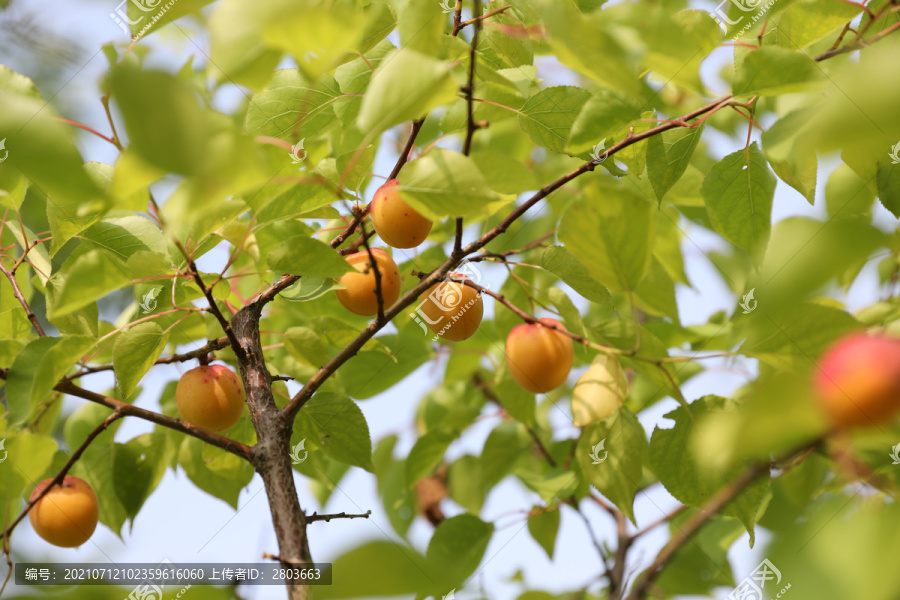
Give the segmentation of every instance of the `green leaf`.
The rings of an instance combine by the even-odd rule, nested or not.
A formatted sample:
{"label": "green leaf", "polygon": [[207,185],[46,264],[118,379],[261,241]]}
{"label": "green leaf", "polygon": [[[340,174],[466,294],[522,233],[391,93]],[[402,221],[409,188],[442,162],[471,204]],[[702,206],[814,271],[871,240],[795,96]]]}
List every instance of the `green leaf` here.
{"label": "green leaf", "polygon": [[573,416],[573,424],[578,427],[583,427],[607,418],[623,405],[628,389],[628,384],[621,366],[614,355],[600,354],[594,360],[586,372],[580,377],[573,390],[571,397],[571,408]]}
{"label": "green leaf", "polygon": [[432,474],[442,461],[445,453],[452,439],[443,432],[439,431],[433,431],[420,436],[409,453],[405,465],[406,484],[410,487],[414,486],[418,481]]}
{"label": "green leaf", "polygon": [[180,0],[176,3],[170,4],[158,0],[154,2],[144,2],[140,4],[129,2],[127,6],[127,11],[131,36],[141,39],[155,32],[165,25],[174,21],[179,18],[192,13],[199,13],[200,9],[214,1],[212,0]]}
{"label": "green leaf", "polygon": [[237,458],[221,449],[207,445],[197,438],[186,436],[181,443],[178,453],[178,461],[191,481],[199,488],[211,495],[224,501],[237,510],[239,493],[250,483],[254,474],[253,466],[238,458],[237,469],[231,458]]}
{"label": "green leaf", "polygon": [[621,407],[605,420],[593,424],[584,429],[577,445],[576,456],[585,477],[593,486],[617,506],[634,522],[635,518],[633,508],[634,497],[642,476],[643,457],[646,453],[647,441],[644,429],[635,416],[625,407]]}
{"label": "green leaf", "polygon": [[226,82],[245,85],[253,89],[259,89],[269,80],[282,57],[282,52],[268,46],[263,40],[263,31],[266,23],[295,8],[295,0],[277,0],[261,3],[250,0],[223,0],[216,7],[209,19],[210,45],[209,71],[218,83]]}
{"label": "green leaf", "polygon": [[625,43],[617,33],[615,24],[580,13],[571,2],[559,2],[555,0],[537,0],[529,3],[538,13],[549,31],[551,48],[556,54],[559,61],[591,80],[631,94],[640,93],[640,77],[631,55],[624,47]]}
{"label": "green leaf", "polygon": [[558,86],[544,89],[528,99],[520,111],[518,118],[520,127],[535,143],[556,152],[564,152],[574,123],[585,105],[591,97],[589,92],[581,88],[570,86]]}
{"label": "green leaf", "polygon": [[118,385],[120,398],[125,399],[129,398],[143,377],[163,352],[168,341],[168,334],[164,332],[156,322],[145,322],[136,325],[120,333],[116,338],[113,350],[113,363]]}
{"label": "green leaf", "polygon": [[593,302],[611,306],[613,303],[608,290],[601,284],[590,276],[586,268],[571,254],[563,246],[550,246],[541,254],[541,266],[554,274],[583,297]]}
{"label": "green leaf", "polygon": [[332,393],[319,392],[306,404],[297,419],[295,430],[299,436],[309,439],[324,450],[326,454],[337,460],[372,471],[372,449],[368,426],[362,412],[352,399]]}
{"label": "green leaf", "polygon": [[596,280],[610,288],[621,291],[634,290],[650,266],[656,223],[655,209],[643,198],[621,187],[602,188],[598,185],[592,184],[585,187],[582,197],[571,204],[563,216],[559,228],[559,239]]}
{"label": "green leaf", "polygon": [[826,184],[825,193],[826,207],[829,215],[833,217],[841,216],[845,217],[858,214],[863,215],[870,215],[875,197],[875,192],[868,186],[866,181],[858,176],[847,164],[841,164],[831,173]]}
{"label": "green leaf", "polygon": [[[296,0],[293,10],[283,12],[266,23],[263,30],[263,39],[271,46],[291,53],[300,69],[309,79],[315,79],[343,62],[345,55],[361,46],[369,21],[369,16],[353,4],[342,3],[320,4],[314,0]],[[304,35],[297,35],[297,31],[303,31]]]}
{"label": "green leaf", "polygon": [[[572,125],[568,141],[568,151],[574,154],[592,150],[594,146],[609,138],[613,137],[634,120],[641,116],[642,104],[632,97],[616,90],[602,89],[593,94],[583,107]],[[612,139],[605,147],[612,146]]]}
{"label": "green leaf", "polygon": [[[670,594],[677,595],[687,594],[694,595],[711,596],[716,586],[735,587],[735,582],[727,555],[729,549],[744,531],[742,525],[733,519],[713,518],[692,539],[692,543],[684,544],[663,567],[654,583]],[[676,535],[682,530],[687,519],[695,515],[694,511],[687,512],[676,516],[670,523],[671,534]]]}
{"label": "green leaf", "polygon": [[403,199],[407,201],[418,211],[432,220],[439,220],[445,217],[461,217],[484,211],[489,204],[498,200],[498,196],[490,187],[473,160],[461,153],[441,148],[434,148],[423,156],[407,163],[399,177],[400,184],[398,188]]}
{"label": "green leaf", "polygon": [[759,274],[758,297],[764,304],[763,309],[770,316],[780,310],[804,300],[857,263],[863,262],[886,241],[881,232],[869,224],[867,217],[834,218],[824,222],[803,217],[789,217],[778,222],[773,230]]}
{"label": "green leaf", "polygon": [[124,508],[129,519],[134,520],[146,500],[158,486],[174,456],[174,447],[166,442],[166,432],[159,431],[154,433],[141,435],[123,444],[114,444],[112,455],[112,469],[116,495]]}
{"label": "green leaf", "polygon": [[533,515],[529,518],[527,523],[529,531],[534,540],[542,547],[552,562],[560,523],[560,511],[557,509],[545,509],[544,507],[536,506],[532,508]]}
{"label": "green leaf", "polygon": [[417,368],[432,357],[433,351],[425,336],[421,335],[421,330],[407,328],[401,334],[379,336],[376,340],[389,350],[389,354],[381,349],[364,349],[344,364],[338,371],[345,388],[352,397],[359,399],[366,399],[387,390],[404,379]]}
{"label": "green leaf", "polygon": [[[357,598],[367,596],[411,596],[433,585],[433,581],[425,567],[425,559],[413,548],[391,541],[373,541],[352,550],[332,560],[333,584],[329,586],[319,586],[315,594],[323,599],[336,598]],[[353,575],[348,577],[341,577],[341,573]]]}
{"label": "green leaf", "polygon": [[11,366],[6,385],[11,421],[16,422],[28,417],[32,409],[49,394],[60,380],[96,341],[90,336],[73,335],[56,338],[40,338],[29,343],[18,355]]}
{"label": "green leaf", "polygon": [[676,301],[674,282],[660,262],[654,256],[647,274],[638,285],[636,291],[636,299],[640,307],[650,314],[669,317],[675,322],[679,322],[678,307]]}
{"label": "green leaf", "polygon": [[137,252],[147,252],[161,255],[164,260],[170,262],[166,242],[162,230],[147,218],[133,215],[118,217],[108,217],[97,223],[81,233],[80,237],[87,247],[102,249],[124,262]]}
{"label": "green leaf", "polygon": [[776,182],[774,175],[768,170],[765,157],[755,141],[750,147],[730,154],[714,165],[704,180],[701,189],[714,229],[730,242],[750,252],[766,247],[771,227],[771,214]]}
{"label": "green leaf", "polygon": [[426,560],[432,577],[436,578],[435,588],[442,589],[459,587],[465,579],[475,572],[483,557],[494,530],[494,526],[468,514],[461,514],[443,521],[437,528],[429,543],[426,555]]}
{"label": "green leaf", "polygon": [[505,422],[492,430],[485,442],[481,456],[481,468],[484,481],[488,488],[493,487],[509,474],[517,460],[522,456],[525,451],[534,444],[523,425],[513,422]]}
{"label": "green leaf", "polygon": [[338,277],[354,269],[336,251],[327,244],[316,239],[302,235],[289,238],[270,252],[267,259],[272,269],[291,274],[324,278],[333,278]]}
{"label": "green leaf", "polygon": [[40,481],[42,476],[49,467],[57,448],[57,443],[52,437],[33,433],[26,429],[11,436],[6,433],[3,455],[5,460],[0,471],[0,499],[16,505],[20,496]]}
{"label": "green leaf", "polygon": [[900,573],[892,569],[890,558],[900,551],[900,543],[893,533],[900,524],[900,507],[893,503],[878,502],[863,506],[854,501],[851,492],[839,494],[825,493],[808,507],[804,517],[796,525],[776,535],[765,553],[784,575],[780,588],[774,580],[769,582],[767,593],[775,594],[789,582],[793,590],[803,590],[812,597],[825,598],[855,597],[870,600],[891,600],[900,585]]}
{"label": "green leaf", "polygon": [[394,51],[384,58],[374,75],[362,103],[357,123],[359,128],[371,137],[394,125],[423,115],[433,108],[450,102],[456,97],[457,89],[450,76],[448,64],[411,50]]}
{"label": "green leaf", "polygon": [[374,454],[373,461],[378,481],[378,492],[381,497],[383,507],[394,530],[401,536],[405,536],[416,515],[416,498],[414,490],[406,482],[405,465],[403,461],[394,460],[392,453],[397,441],[396,436],[391,435],[382,439],[378,444]]}
{"label": "green leaf", "polygon": [[[716,491],[730,482],[746,469],[747,464],[740,460],[714,471],[699,468],[695,452],[715,452],[714,448],[695,449],[694,424],[701,418],[719,411],[737,410],[734,401],[715,396],[705,396],[690,404],[689,410],[681,407],[664,416],[675,421],[675,426],[670,429],[655,428],[650,443],[650,464],[663,486],[678,500],[693,507],[703,507]],[[744,524],[750,535],[750,543],[752,547],[755,538],[754,525],[769,482],[769,476],[767,471],[764,476],[758,478],[721,509],[720,514],[737,518]]]}
{"label": "green leaf", "polygon": [[800,49],[809,47],[851,21],[861,10],[859,6],[841,2],[835,3],[828,0],[801,0],[792,3],[780,16],[773,31],[779,45],[792,49]]}
{"label": "green leaf", "polygon": [[801,53],[775,46],[769,46],[752,50],[742,55],[742,60],[736,60],[736,71],[733,84],[733,92],[734,96],[777,95],[796,92],[810,91],[811,84],[822,79],[822,72],[812,59]]}
{"label": "green leaf", "polygon": [[314,300],[328,293],[341,287],[334,279],[328,278],[320,278],[302,277],[297,282],[280,292],[278,296],[293,302],[304,302]]}
{"label": "green leaf", "polygon": [[878,197],[884,207],[888,209],[895,217],[900,216],[900,168],[892,164],[883,164],[878,167],[876,178]]}
{"label": "green leaf", "polygon": [[502,194],[516,194],[535,189],[539,187],[535,179],[534,173],[523,163],[501,152],[489,151],[477,151],[471,153],[470,157],[493,190]]}
{"label": "green leaf", "polygon": [[693,127],[686,127],[673,129],[652,137],[648,140],[647,153],[647,166],[648,176],[660,204],[668,191],[677,183],[688,167],[695,150],[701,138],[703,125]]}
{"label": "green leaf", "polygon": [[285,345],[288,351],[294,359],[305,363],[315,367],[319,366],[328,359],[329,353],[326,345],[315,331],[306,327],[293,327],[285,330]]}
{"label": "green leaf", "polygon": [[[0,165],[0,181],[5,181],[9,173],[20,173],[39,187],[41,191],[49,197],[51,202],[66,212],[85,214],[102,212],[109,205],[101,190],[87,173],[83,160],[70,136],[71,128],[57,120],[44,101],[28,93],[23,93],[22,86],[10,86],[8,82],[0,91],[0,104],[4,110],[0,114],[0,140],[5,140],[5,160]],[[21,77],[6,69],[7,77]],[[51,247],[51,254],[59,248]]]}
{"label": "green leaf", "polygon": [[310,83],[297,69],[281,69],[275,72],[271,81],[264,90],[254,95],[248,106],[246,118],[246,128],[255,134],[276,137],[294,142],[322,133],[337,123],[333,107],[335,100],[342,96],[334,77],[326,74],[314,83]]}
{"label": "green leaf", "polygon": [[[763,314],[753,321],[753,327],[748,328],[748,336],[740,348],[740,353],[755,358],[779,370],[801,370],[809,367],[811,358],[817,356],[835,339],[860,327],[860,323],[849,314],[836,308],[816,303],[791,304],[783,310],[773,315]],[[759,302],[767,302],[765,296],[760,296]]]}
{"label": "green leaf", "polygon": [[409,49],[432,56],[440,57],[448,19],[447,13],[443,12],[441,3],[430,0],[409,0],[399,13],[398,31],[400,36],[401,46],[405,49]]}
{"label": "green leaf", "polygon": [[122,65],[114,69],[112,76],[112,92],[122,114],[132,148],[151,164],[169,172],[185,174],[196,174],[201,171],[207,150],[209,130],[207,117],[200,105],[193,89],[170,74],[159,71],[142,71],[133,66]]}
{"label": "green leaf", "polygon": [[512,378],[505,360],[496,371],[496,382],[494,390],[504,409],[510,416],[519,421],[528,425],[533,425],[535,421],[535,395],[525,390]]}
{"label": "green leaf", "polygon": [[485,499],[485,487],[481,477],[481,465],[477,456],[464,455],[450,465],[447,475],[447,485],[450,498],[465,509],[474,514],[479,514]]}
{"label": "green leaf", "polygon": [[802,194],[812,206],[815,201],[817,159],[814,149],[807,145],[798,142],[804,128],[810,123],[816,111],[808,109],[802,109],[790,113],[778,121],[762,134],[762,142],[766,157],[778,177]]}
{"label": "green leaf", "polygon": [[68,314],[94,302],[108,293],[131,284],[131,278],[123,272],[122,268],[101,250],[92,250],[67,261],[63,267],[66,277],[62,284],[50,317],[54,318]]}

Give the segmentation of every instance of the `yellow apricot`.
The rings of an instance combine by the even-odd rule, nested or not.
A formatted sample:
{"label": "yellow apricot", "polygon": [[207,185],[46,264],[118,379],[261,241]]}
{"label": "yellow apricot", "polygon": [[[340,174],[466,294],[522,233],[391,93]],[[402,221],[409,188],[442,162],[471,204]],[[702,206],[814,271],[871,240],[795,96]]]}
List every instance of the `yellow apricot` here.
{"label": "yellow apricot", "polygon": [[241,380],[234,371],[223,365],[203,365],[187,371],[178,382],[176,389],[176,403],[182,419],[199,427],[213,431],[222,431],[235,425],[241,417],[244,407],[245,393]]}
{"label": "yellow apricot", "polygon": [[[364,250],[345,257],[347,261],[357,271],[344,274],[338,281],[345,289],[336,290],[336,295],[341,304],[350,311],[356,314],[364,316],[373,316],[377,314],[376,280],[374,271],[370,266],[368,251]],[[395,303],[400,296],[401,282],[399,271],[395,262],[384,250],[377,248],[372,250],[381,278],[381,289],[385,309]]]}
{"label": "yellow apricot", "polygon": [[[99,506],[97,497],[90,485],[78,477],[66,476],[62,483],[51,488],[29,511],[29,518],[33,527],[40,537],[51,544],[62,547],[77,547],[87,541],[95,531],[99,518]],[[31,496],[32,501],[51,483],[53,479],[46,479],[36,486]]]}
{"label": "yellow apricot", "polygon": [[[528,323],[518,325],[511,330],[506,342],[506,360],[510,373],[519,385],[533,393],[545,393],[557,387],[565,381],[572,367],[574,352],[573,340],[564,334],[541,325]],[[539,321],[553,325],[565,332],[565,327],[555,319],[543,318]]]}
{"label": "yellow apricot", "polygon": [[[442,281],[430,287],[427,292],[427,296],[421,308],[428,326],[432,331],[448,341],[457,342],[467,339],[473,335],[478,328],[483,318],[483,302],[480,294],[473,288],[454,281]],[[453,274],[452,277],[461,278],[466,278],[459,274]]]}
{"label": "yellow apricot", "polygon": [[371,204],[371,218],[376,232],[385,243],[395,248],[407,249],[416,247],[425,240],[432,228],[432,221],[424,217],[400,197],[397,178],[388,181],[377,190]]}

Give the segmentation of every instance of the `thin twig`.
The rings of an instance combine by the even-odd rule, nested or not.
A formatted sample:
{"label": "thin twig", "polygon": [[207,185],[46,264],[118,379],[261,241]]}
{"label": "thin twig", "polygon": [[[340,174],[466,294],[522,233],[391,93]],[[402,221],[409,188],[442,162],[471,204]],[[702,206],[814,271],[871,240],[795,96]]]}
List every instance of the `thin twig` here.
{"label": "thin twig", "polygon": [[412,121],[412,127],[410,135],[402,152],[401,152],[395,165],[387,179],[392,180],[396,178],[401,170],[408,160],[418,134],[424,124],[425,118],[423,118]]}
{"label": "thin twig", "polygon": [[364,518],[368,519],[373,512],[370,510],[365,513],[359,514],[349,514],[345,512],[330,514],[319,514],[315,512],[311,515],[307,515],[306,519],[308,523],[319,521],[329,522],[333,519],[347,519]]}
{"label": "thin twig", "polygon": [[505,11],[513,7],[508,4],[504,6],[487,13],[462,22],[460,25],[460,29],[477,22],[482,21],[492,16],[496,15]]}
{"label": "thin twig", "polygon": [[377,309],[376,322],[381,323],[385,323],[384,305],[384,300],[382,286],[382,276],[376,260],[367,238],[365,226],[363,220],[359,224],[361,232],[362,243],[369,257],[369,265],[374,275],[375,283],[374,293],[376,297]]}
{"label": "thin twig", "polygon": [[[472,382],[475,387],[480,390],[485,397],[496,404],[501,408],[503,408],[502,402],[499,398],[477,372],[472,375]],[[549,452],[544,444],[534,429],[528,424],[522,423],[532,438],[541,455],[545,458],[550,465],[555,468],[559,465]]]}
{"label": "thin twig", "polygon": [[[203,346],[195,350],[181,354],[177,354],[167,357],[161,358],[155,361],[153,365],[170,364],[188,361],[197,358],[203,357],[214,351],[227,347],[229,345],[229,341],[227,337],[222,337],[214,340],[210,340]],[[105,371],[114,370],[114,365],[101,365],[99,366],[87,367],[73,374],[67,376],[67,379],[74,380],[86,375]]]}
{"label": "thin twig", "polygon": [[40,337],[44,337],[46,335],[33,311],[24,297],[15,278],[14,273],[8,270],[0,264],[0,270],[7,278],[9,280],[13,290],[14,295],[25,311],[27,318],[32,324],[35,330]]}
{"label": "thin twig", "polygon": [[238,357],[242,357],[244,352],[232,329],[230,322],[222,313],[212,293],[212,289],[207,287],[204,283],[195,262],[179,240],[175,240],[175,244],[186,260],[192,276],[208,303],[210,311],[218,321],[224,332],[228,338],[233,350]]}

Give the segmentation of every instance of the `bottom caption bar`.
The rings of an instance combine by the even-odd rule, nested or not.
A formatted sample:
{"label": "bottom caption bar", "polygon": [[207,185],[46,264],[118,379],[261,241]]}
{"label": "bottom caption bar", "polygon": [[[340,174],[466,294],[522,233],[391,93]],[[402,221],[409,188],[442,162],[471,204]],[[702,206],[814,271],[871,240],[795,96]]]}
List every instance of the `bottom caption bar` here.
{"label": "bottom caption bar", "polygon": [[284,585],[289,581],[310,585],[332,585],[332,563],[309,563],[286,566],[275,563],[184,563],[176,564],[167,560],[160,563],[56,563],[16,563],[15,568],[15,585],[144,585],[152,587],[196,585],[232,585],[238,583],[249,585]]}

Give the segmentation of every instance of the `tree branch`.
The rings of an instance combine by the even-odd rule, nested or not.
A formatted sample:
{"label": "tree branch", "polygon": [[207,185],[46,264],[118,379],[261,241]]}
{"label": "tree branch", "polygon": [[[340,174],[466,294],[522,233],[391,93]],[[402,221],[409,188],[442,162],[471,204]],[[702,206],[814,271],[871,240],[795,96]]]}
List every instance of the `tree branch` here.
{"label": "tree branch", "polygon": [[[295,275],[284,274],[275,282],[251,300],[248,304],[258,302],[263,305],[273,300],[279,292],[289,287],[301,278]],[[354,209],[354,217],[345,230],[331,241],[329,245],[333,248],[337,249],[355,232],[357,228],[365,218],[367,214],[367,210],[360,208]]]}
{"label": "tree branch", "polygon": [[460,24],[460,29],[477,22],[482,21],[490,17],[501,13],[511,8],[513,8],[508,4],[502,7],[501,7],[483,15],[477,16],[471,19],[464,21]]}
{"label": "tree branch", "polygon": [[35,504],[39,501],[55,486],[62,483],[65,477],[73,466],[80,458],[89,445],[115,421],[124,416],[123,412],[118,408],[88,435],[84,442],[80,445],[61,469],[47,486],[35,497],[29,500],[24,509],[12,523],[3,532],[1,537],[8,538],[16,527],[24,518]]}
{"label": "tree branch", "polygon": [[232,329],[230,322],[221,312],[212,294],[211,288],[207,288],[203,281],[195,262],[180,242],[175,239],[175,244],[181,252],[186,260],[192,276],[194,280],[207,300],[211,312],[219,322],[231,345],[233,350],[238,357],[242,357],[243,350],[237,340]]}
{"label": "tree branch", "polygon": [[319,521],[329,522],[333,519],[342,519],[369,518],[372,512],[371,509],[365,513],[359,514],[349,514],[345,512],[330,514],[319,514],[315,512],[311,515],[307,515],[307,522],[309,523]]}
{"label": "tree branch", "polygon": [[812,59],[817,62],[839,55],[852,52],[861,49],[877,42],[893,32],[900,29],[900,21],[886,28],[880,32],[864,40],[860,39],[841,47],[830,49]]}
{"label": "tree branch", "polygon": [[369,258],[369,264],[373,272],[375,281],[375,287],[374,292],[376,297],[377,307],[376,322],[380,325],[385,324],[384,301],[382,286],[382,275],[378,266],[371,248],[368,242],[364,222],[360,221],[359,225],[361,232],[361,239]]}
{"label": "tree branch", "polygon": [[400,155],[395,165],[387,179],[392,180],[396,178],[402,168],[408,160],[418,134],[424,124],[425,118],[423,118],[412,121],[412,127],[410,135],[403,150]]}
{"label": "tree branch", "polygon": [[[499,398],[477,372],[471,376],[473,384],[488,400],[492,401],[503,409],[503,404]],[[555,468],[559,465],[549,452],[544,444],[534,429],[528,424],[522,423],[532,438],[541,455],[545,458],[550,465]]]}
{"label": "tree branch", "polygon": [[[153,365],[170,364],[181,362],[185,362],[189,360],[202,357],[212,352],[229,346],[229,341],[227,337],[223,337],[208,341],[204,346],[195,350],[181,354],[177,354],[167,357],[161,358],[155,361]],[[102,366],[87,367],[76,373],[65,377],[70,380],[74,380],[86,375],[99,372],[114,370],[114,365],[100,365]]]}
{"label": "tree branch", "polygon": [[[134,416],[194,437],[250,461],[254,450],[246,445],[180,420],[158,413],[137,407],[133,405],[81,388],[68,379],[63,379],[54,387],[56,391],[85,399],[119,412],[124,416]],[[8,369],[0,370],[0,378],[6,379],[8,373]]]}
{"label": "tree branch", "polygon": [[14,295],[25,311],[27,317],[40,337],[46,336],[36,316],[25,299],[15,278],[15,273],[7,269],[0,264],[0,270],[7,278],[9,280],[13,290]]}
{"label": "tree branch", "polygon": [[755,463],[740,476],[725,487],[718,490],[699,512],[698,512],[680,528],[678,534],[674,537],[664,546],[648,569],[639,576],[625,600],[640,600],[651,584],[659,574],[666,563],[707,521],[740,493],[746,487],[769,470],[769,463]]}

